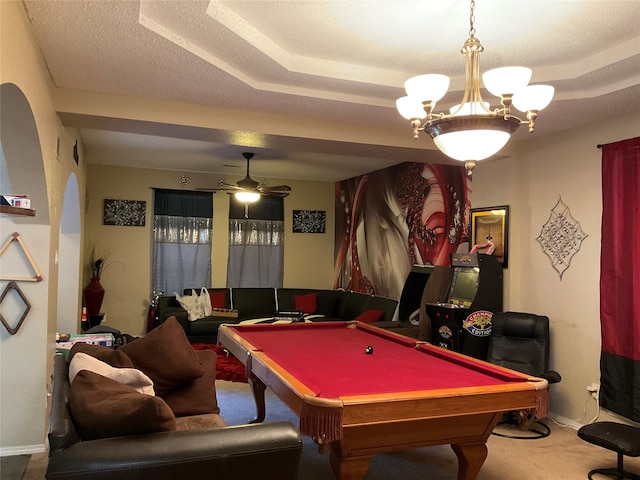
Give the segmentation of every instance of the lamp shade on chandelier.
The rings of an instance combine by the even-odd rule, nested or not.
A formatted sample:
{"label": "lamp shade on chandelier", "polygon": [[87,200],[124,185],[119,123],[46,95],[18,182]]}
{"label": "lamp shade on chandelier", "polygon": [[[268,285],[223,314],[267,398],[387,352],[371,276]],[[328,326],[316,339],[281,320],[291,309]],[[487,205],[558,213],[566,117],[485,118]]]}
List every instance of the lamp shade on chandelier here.
{"label": "lamp shade on chandelier", "polygon": [[[465,88],[462,100],[447,113],[434,113],[435,105],[446,95],[450,82],[449,77],[439,74],[423,74],[408,79],[404,85],[407,95],[398,99],[395,103],[400,114],[411,122],[414,138],[419,138],[419,132],[423,131],[432,137],[437,148],[451,158],[464,162],[470,174],[477,161],[491,157],[502,149],[516,130],[522,125],[528,125],[529,131],[533,133],[538,112],[550,103],[555,89],[547,85],[529,85],[532,73],[531,69],[518,66],[496,68],[482,74],[482,81],[487,91],[500,99],[500,107],[492,109],[489,102],[483,101],[480,91],[480,78],[479,57],[484,48],[475,36],[474,21],[475,2],[471,0],[469,36],[461,51],[465,58]],[[511,106],[525,114],[525,120],[521,119],[511,112]]]}

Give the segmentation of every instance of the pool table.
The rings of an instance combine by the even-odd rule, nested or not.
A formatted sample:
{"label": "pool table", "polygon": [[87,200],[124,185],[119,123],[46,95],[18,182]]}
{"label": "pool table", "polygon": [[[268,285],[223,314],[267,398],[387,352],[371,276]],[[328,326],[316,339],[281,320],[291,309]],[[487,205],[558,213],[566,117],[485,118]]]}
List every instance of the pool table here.
{"label": "pool table", "polygon": [[537,418],[546,417],[547,399],[547,381],[535,378],[360,322],[325,322],[260,325],[222,325],[219,331],[219,342],[245,365],[256,401],[259,422],[265,417],[264,393],[267,386],[300,417],[300,432],[312,437],[322,450],[329,450],[332,469],[337,480],[360,480],[369,468],[371,457],[378,453],[441,444],[451,444],[459,463],[458,480],[475,480],[487,454],[486,440],[505,411],[537,409]]}

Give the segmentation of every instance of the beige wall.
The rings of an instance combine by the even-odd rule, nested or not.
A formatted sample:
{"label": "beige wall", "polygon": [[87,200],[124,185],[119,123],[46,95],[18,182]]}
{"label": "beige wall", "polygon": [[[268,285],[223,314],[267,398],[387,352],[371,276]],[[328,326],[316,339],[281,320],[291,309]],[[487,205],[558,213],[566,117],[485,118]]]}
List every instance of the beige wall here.
{"label": "beige wall", "polygon": [[[195,174],[184,172],[151,170],[97,166],[87,168],[87,193],[88,205],[85,234],[88,242],[93,242],[109,255],[109,264],[102,276],[101,282],[106,291],[102,309],[106,314],[106,324],[132,335],[141,335],[145,332],[147,312],[151,295],[151,241],[153,188],[182,189],[177,178],[183,174],[191,179],[190,185],[216,185],[218,177],[213,175]],[[333,279],[334,211],[334,184],[326,182],[311,182],[270,179],[271,184],[289,184],[294,191],[285,199],[285,233],[284,286],[316,288],[331,288]],[[229,196],[223,192],[214,194],[214,227],[212,261],[212,287],[226,286],[226,269],[228,254],[228,222]],[[104,198],[147,201],[147,217],[145,227],[129,227],[102,225],[102,210]],[[324,234],[292,234],[292,213],[293,209],[325,210],[327,214],[327,227]],[[84,286],[88,283],[88,271],[85,272]],[[185,285],[184,287],[202,287],[197,285]]]}
{"label": "beige wall", "polygon": [[[551,364],[562,376],[562,382],[551,386],[550,411],[573,423],[583,424],[593,419],[597,412],[595,401],[587,393],[586,386],[600,381],[599,361],[601,344],[599,310],[601,195],[601,151],[595,146],[637,136],[640,123],[640,113],[596,124],[529,141],[516,158],[482,163],[474,170],[473,191],[473,207],[510,204],[510,240],[509,267],[505,273],[506,298],[505,309],[543,314],[550,317],[552,346]],[[588,236],[561,279],[536,240],[560,196]],[[585,401],[588,409],[582,413]],[[607,416],[603,411],[601,419]]]}
{"label": "beige wall", "polygon": [[[58,266],[55,259],[59,248],[59,233],[66,185],[72,173],[84,183],[84,171],[73,162],[72,149],[75,142],[74,133],[63,128],[53,108],[51,81],[32,34],[22,1],[1,1],[0,6],[0,83],[3,87],[15,84],[28,104],[28,108],[12,111],[7,107],[8,97],[3,98],[3,122],[25,122],[25,115],[34,115],[25,123],[35,123],[36,135],[10,139],[17,144],[18,151],[6,157],[11,185],[19,193],[29,194],[36,212],[36,217],[21,217],[0,215],[0,241],[3,245],[14,231],[20,234],[44,279],[39,282],[17,282],[32,307],[16,335],[10,335],[2,328],[0,334],[0,455],[44,451],[47,426],[47,393],[54,349],[54,336],[56,329],[56,310],[58,295]],[[11,261],[20,256],[10,249],[3,255],[1,267],[4,275],[20,268]],[[77,282],[66,291],[71,301],[78,301]],[[6,312],[10,309],[5,301],[3,311],[9,321],[20,318]],[[7,282],[1,281],[0,289],[4,290]]]}

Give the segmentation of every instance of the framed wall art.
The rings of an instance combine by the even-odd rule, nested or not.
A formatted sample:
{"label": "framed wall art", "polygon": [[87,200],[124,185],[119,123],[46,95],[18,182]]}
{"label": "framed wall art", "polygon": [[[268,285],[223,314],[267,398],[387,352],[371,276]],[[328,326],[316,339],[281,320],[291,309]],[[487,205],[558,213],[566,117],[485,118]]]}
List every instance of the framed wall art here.
{"label": "framed wall art", "polygon": [[103,222],[104,225],[126,226],[145,226],[146,210],[146,201],[111,199],[104,199]]}
{"label": "framed wall art", "polygon": [[317,210],[293,210],[293,233],[325,233],[326,217],[326,212]]}
{"label": "framed wall art", "polygon": [[509,215],[509,206],[498,206],[494,207],[471,209],[470,226],[470,248],[477,246],[483,246],[492,244],[495,248],[492,254],[502,265],[504,269],[508,267],[508,237]]}

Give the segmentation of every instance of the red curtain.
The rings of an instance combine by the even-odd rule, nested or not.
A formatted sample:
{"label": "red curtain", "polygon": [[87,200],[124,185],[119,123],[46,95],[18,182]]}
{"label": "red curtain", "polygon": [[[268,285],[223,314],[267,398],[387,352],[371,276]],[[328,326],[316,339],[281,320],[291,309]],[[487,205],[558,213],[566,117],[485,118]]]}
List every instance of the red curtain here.
{"label": "red curtain", "polygon": [[601,406],[635,421],[640,421],[640,137],[602,146],[602,186],[603,198],[601,244],[600,309],[602,341],[601,364]]}

